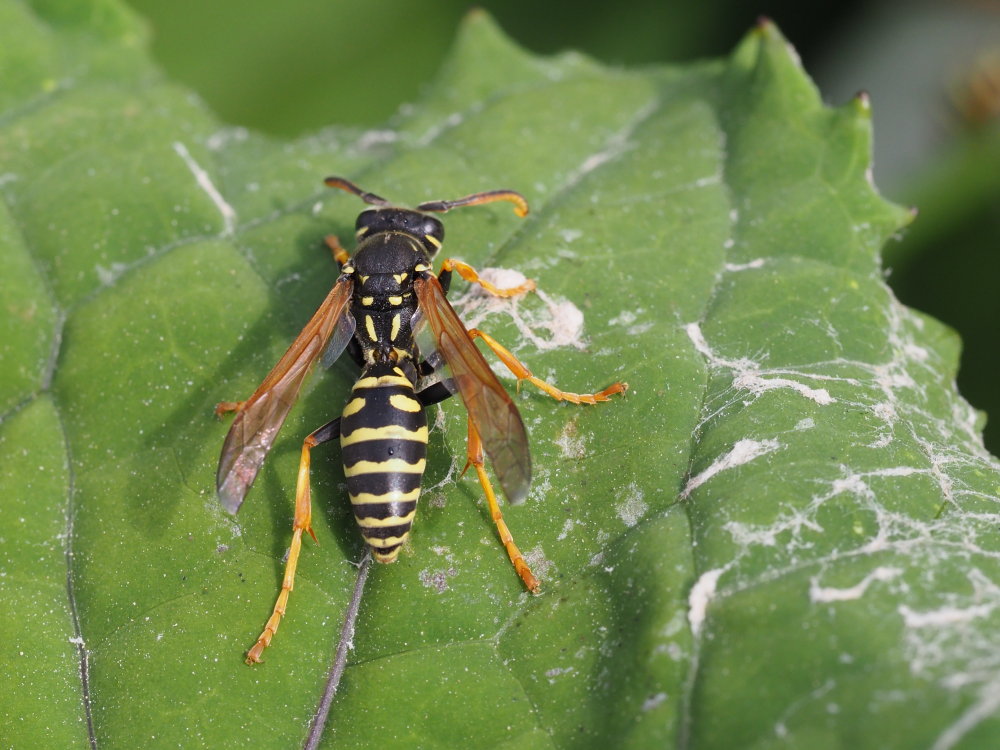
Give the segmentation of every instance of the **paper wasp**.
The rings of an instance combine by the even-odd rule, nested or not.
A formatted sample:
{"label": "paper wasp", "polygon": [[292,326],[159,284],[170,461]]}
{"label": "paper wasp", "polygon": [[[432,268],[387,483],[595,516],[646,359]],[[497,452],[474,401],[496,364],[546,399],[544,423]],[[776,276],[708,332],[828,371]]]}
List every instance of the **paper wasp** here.
{"label": "paper wasp", "polygon": [[353,193],[375,208],[365,209],[356,220],[357,247],[351,257],[333,237],[327,239],[341,272],[324,302],[248,401],[219,403],[215,413],[237,412],[222,449],[217,475],[218,498],[231,514],[239,509],[300,390],[308,371],[318,358],[329,367],[345,350],[362,369],[342,415],[309,434],[303,442],[296,491],[292,539],[281,590],[265,629],[247,655],[246,663],[255,663],[271,641],[286,610],[305,531],[311,534],[310,450],[339,436],[346,480],[356,521],[377,562],[393,563],[410,532],[425,464],[428,427],[423,409],[458,392],[468,412],[467,468],[473,466],[485,493],[491,515],[515,570],[532,593],[541,587],[512,539],[484,468],[484,450],[509,503],[523,503],[530,485],[531,464],[526,433],[519,412],[473,341],[479,337],[519,379],[533,383],[555,399],[592,405],[628,388],[620,382],[592,395],[564,392],[539,379],[494,339],[477,329],[467,330],[446,298],[453,271],[496,296],[509,297],[533,290],[532,280],[508,289],[496,288],[463,262],[447,259],[436,276],[431,269],[431,260],[443,244],[443,223],[426,213],[498,201],[512,202],[519,217],[529,213],[526,200],[512,190],[485,191],[450,201],[425,202],[412,209],[398,207],[340,177],[329,177],[325,184]]}

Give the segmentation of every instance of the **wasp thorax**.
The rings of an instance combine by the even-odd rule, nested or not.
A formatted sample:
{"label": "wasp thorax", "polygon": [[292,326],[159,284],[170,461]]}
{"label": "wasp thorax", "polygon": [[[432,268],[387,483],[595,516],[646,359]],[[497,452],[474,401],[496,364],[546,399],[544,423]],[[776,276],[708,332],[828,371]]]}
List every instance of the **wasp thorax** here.
{"label": "wasp thorax", "polygon": [[[382,273],[365,277],[360,286],[359,292],[363,295],[380,296],[388,296],[401,294],[403,290],[402,279],[403,274],[380,274]],[[408,278],[410,274],[405,274]]]}
{"label": "wasp thorax", "polygon": [[426,260],[425,250],[408,234],[394,233],[381,233],[363,241],[353,259],[354,267],[363,284],[365,276],[382,274],[393,275],[412,270],[414,266]]}

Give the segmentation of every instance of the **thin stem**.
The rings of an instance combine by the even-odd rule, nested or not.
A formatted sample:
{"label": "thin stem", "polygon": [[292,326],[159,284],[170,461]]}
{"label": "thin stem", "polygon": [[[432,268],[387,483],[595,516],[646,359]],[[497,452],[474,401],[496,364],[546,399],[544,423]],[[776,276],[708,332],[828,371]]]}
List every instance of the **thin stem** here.
{"label": "thin stem", "polygon": [[346,666],[348,649],[352,646],[355,626],[365,584],[372,560],[371,549],[367,548],[359,567],[353,595],[345,615],[338,645],[333,664],[327,679],[323,695],[311,724],[304,750],[316,750],[322,736],[330,709]]}

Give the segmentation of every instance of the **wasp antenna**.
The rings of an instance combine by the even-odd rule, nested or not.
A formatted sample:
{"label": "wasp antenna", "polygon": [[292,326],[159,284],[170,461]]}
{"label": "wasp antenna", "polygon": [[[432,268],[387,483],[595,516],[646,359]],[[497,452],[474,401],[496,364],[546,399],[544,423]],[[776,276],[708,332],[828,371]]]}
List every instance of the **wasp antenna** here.
{"label": "wasp antenna", "polygon": [[326,178],[324,181],[327,186],[341,189],[359,196],[366,203],[379,206],[390,206],[389,201],[375,194],[363,190],[353,183],[346,179],[340,177],[332,176]]}
{"label": "wasp antenna", "polygon": [[417,211],[445,212],[458,207],[488,203],[499,201],[507,201],[513,203],[515,213],[520,217],[526,216],[529,211],[526,199],[518,192],[511,190],[493,190],[473,194],[452,201],[433,201],[423,203],[417,206]]}

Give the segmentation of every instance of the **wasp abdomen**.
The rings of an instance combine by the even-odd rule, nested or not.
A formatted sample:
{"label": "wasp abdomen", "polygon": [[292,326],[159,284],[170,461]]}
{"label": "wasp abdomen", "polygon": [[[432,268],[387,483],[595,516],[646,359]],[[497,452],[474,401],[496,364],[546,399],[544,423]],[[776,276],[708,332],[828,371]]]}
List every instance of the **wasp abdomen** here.
{"label": "wasp abdomen", "polygon": [[425,466],[427,435],[426,418],[422,406],[415,395],[412,383],[400,367],[389,364],[379,364],[366,368],[352,390],[352,397],[345,408],[341,420],[341,442],[346,479],[356,521],[366,542],[370,545],[377,561],[387,563],[395,560],[410,531],[420,491],[420,485]]}

